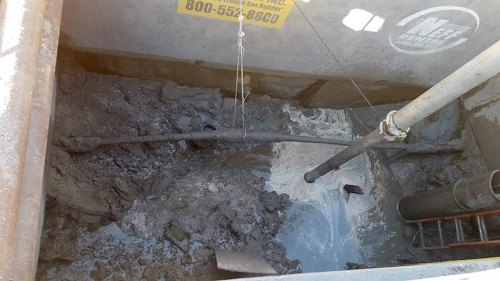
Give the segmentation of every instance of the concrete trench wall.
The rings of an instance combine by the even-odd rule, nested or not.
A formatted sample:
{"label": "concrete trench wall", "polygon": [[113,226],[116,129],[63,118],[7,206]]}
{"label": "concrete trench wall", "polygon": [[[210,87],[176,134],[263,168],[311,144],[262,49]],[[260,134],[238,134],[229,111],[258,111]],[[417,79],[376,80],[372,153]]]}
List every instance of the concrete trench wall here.
{"label": "concrete trench wall", "polygon": [[[490,2],[465,0],[455,1],[442,0],[413,2],[362,1],[247,0],[248,3],[271,6],[271,13],[281,9],[280,15],[285,21],[273,27],[256,25],[246,17],[243,22],[245,37],[245,66],[251,79],[251,87],[254,92],[275,97],[300,99],[303,106],[340,108],[367,106],[367,102],[351,82],[353,78],[370,103],[376,105],[413,99],[496,41],[500,34],[496,21],[496,15],[500,9]],[[80,62],[90,70],[133,77],[161,80],[173,80],[182,85],[220,88],[229,93],[233,91],[238,23],[216,15],[216,9],[233,5],[238,1],[216,0],[197,0],[203,4],[210,3],[214,8],[211,13],[191,11],[186,15],[187,0],[153,0],[145,2],[134,0],[73,0],[65,3],[62,31],[63,43],[80,52]],[[295,85],[295,90],[288,86]]]}
{"label": "concrete trench wall", "polygon": [[[356,78],[376,81],[380,80],[428,86],[433,85],[492,44],[500,37],[497,18],[500,7],[493,5],[494,1],[450,0],[400,1],[370,1],[356,0],[352,1],[286,0],[283,5],[293,5],[293,1],[301,8],[303,15],[296,7],[292,7],[287,18],[279,29],[254,25],[244,21],[245,43],[245,65],[251,68],[333,77],[345,77],[349,74]],[[165,0],[140,1],[134,0],[74,0],[65,2],[62,32],[79,48],[144,55],[159,58],[171,58],[234,66],[236,58],[237,23],[212,18],[189,15],[177,12],[185,1]],[[377,18],[384,21],[378,32],[368,31],[369,21],[363,25],[363,13],[371,13],[367,20]],[[212,3],[217,7],[229,1],[203,0]],[[321,39],[337,58],[332,58]],[[274,1],[252,0],[256,2],[269,4]],[[321,38],[316,35],[307,21],[308,19]],[[352,26],[361,23],[361,27]]]}
{"label": "concrete trench wall", "polygon": [[[236,71],[230,67],[197,61],[185,61],[176,59],[150,58],[136,55],[90,50],[83,50],[77,49],[70,43],[64,49],[65,55],[73,56],[78,63],[90,71],[106,74],[114,74],[122,76],[152,80],[169,80],[185,86],[219,88],[224,95],[230,97],[234,96]],[[275,98],[299,100],[304,107],[327,107],[339,109],[349,107],[357,107],[368,106],[368,104],[349,79],[307,75],[298,73],[282,72],[251,68],[247,68],[245,74],[251,92],[258,95],[268,95]],[[356,84],[372,105],[411,100],[425,91],[427,87],[404,83],[384,81],[376,81],[361,79],[356,79]]]}
{"label": "concrete trench wall", "polygon": [[500,169],[500,152],[498,146],[498,141],[500,138],[500,77],[498,74],[463,98],[463,103],[466,111],[467,117],[473,132],[489,170],[495,170]]}

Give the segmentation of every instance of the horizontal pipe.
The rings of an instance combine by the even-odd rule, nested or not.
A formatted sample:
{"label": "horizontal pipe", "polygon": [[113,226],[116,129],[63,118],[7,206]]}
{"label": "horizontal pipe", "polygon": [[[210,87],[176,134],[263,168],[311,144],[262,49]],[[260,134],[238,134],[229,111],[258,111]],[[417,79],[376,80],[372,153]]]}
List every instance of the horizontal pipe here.
{"label": "horizontal pipe", "polygon": [[423,192],[401,199],[398,205],[398,209],[402,217],[407,220],[416,220],[430,218],[442,217],[489,209],[500,208],[500,170],[496,170],[480,176],[472,178],[459,180],[455,184],[434,189],[429,191]]}
{"label": "horizontal pipe", "polygon": [[[392,119],[396,128],[403,130],[409,128],[472,89],[500,72],[500,40],[487,49],[444,79],[417,98],[395,113],[393,115]],[[380,135],[379,130],[375,130],[363,138],[356,141],[354,144],[328,160],[313,170],[305,174],[304,178],[306,182],[311,183],[318,178],[332,170],[337,169],[343,164],[358,155],[362,153],[369,147],[377,143],[381,142],[384,138]]]}
{"label": "horizontal pipe", "polygon": [[[184,140],[208,140],[219,141],[253,143],[285,142],[286,141],[292,142],[321,143],[348,146],[354,142],[343,140],[304,136],[297,136],[267,132],[245,132],[242,130],[236,130],[232,130],[201,132],[197,132],[177,134],[169,134],[153,136],[143,136],[127,138],[122,138],[76,137],[59,139],[59,143],[71,152],[86,152],[91,151],[101,146],[140,143],[162,142]],[[454,152],[459,151],[463,148],[459,143],[449,144],[439,144],[417,143],[412,144],[398,143],[380,143],[373,146],[372,148],[403,150],[410,153],[423,153]]]}

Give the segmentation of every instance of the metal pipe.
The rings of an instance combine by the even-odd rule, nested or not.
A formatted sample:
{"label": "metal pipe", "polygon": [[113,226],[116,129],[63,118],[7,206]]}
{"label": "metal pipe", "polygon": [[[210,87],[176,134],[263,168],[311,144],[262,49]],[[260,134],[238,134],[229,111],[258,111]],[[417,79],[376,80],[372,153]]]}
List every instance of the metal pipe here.
{"label": "metal pipe", "polygon": [[38,68],[38,76],[34,93],[26,157],[26,161],[16,233],[16,245],[14,261],[15,269],[11,274],[12,280],[35,280],[44,213],[45,193],[45,185],[44,176],[48,142],[53,118],[53,110],[55,99],[55,72],[62,12],[63,0],[53,0],[48,3],[45,19]]}
{"label": "metal pipe", "polygon": [[348,161],[354,157],[364,152],[367,148],[382,141],[383,139],[378,130],[371,132],[371,133],[365,137],[355,142],[350,146],[339,153],[310,172],[306,173],[304,176],[305,181],[308,183],[313,183],[316,179],[329,172],[333,170],[337,170],[340,166],[342,164]]}
{"label": "metal pipe", "polygon": [[[401,130],[409,128],[472,89],[493,76],[500,72],[500,40],[471,60],[407,105],[392,115],[392,120],[395,127]],[[337,169],[343,164],[363,152],[370,146],[384,140],[378,130],[375,130],[364,138],[357,141],[351,146],[342,151],[310,172],[306,173],[304,176],[305,181],[309,183],[313,182],[318,178],[332,170]]]}
{"label": "metal pipe", "polygon": [[460,214],[487,209],[500,208],[500,188],[495,188],[500,182],[500,170],[495,170],[484,175],[468,179],[463,179],[458,181],[453,185],[439,188],[429,191],[423,192],[401,199],[398,205],[398,209],[402,217],[407,220],[415,220],[428,218],[441,217]]}
{"label": "metal pipe", "polygon": [[11,280],[11,275],[16,242],[16,230],[22,185],[25,167],[27,144],[32,105],[32,96],[36,80],[41,43],[42,29],[47,4],[46,0],[2,0],[0,4],[0,15],[4,15],[0,20],[0,152],[0,280]]}
{"label": "metal pipe", "polygon": [[[102,146],[141,143],[165,142],[169,141],[188,140],[192,141],[197,140],[206,140],[249,143],[290,142],[321,143],[348,146],[354,142],[337,139],[329,139],[316,137],[302,136],[296,136],[271,132],[257,131],[244,132],[244,130],[232,129],[230,130],[183,133],[177,134],[169,134],[148,136],[128,137],[103,138],[97,137],[64,137],[57,140],[60,145],[64,146],[67,151],[72,152],[87,152],[92,151]],[[371,148],[403,150],[409,153],[431,153],[456,152],[462,150],[462,144],[456,142],[445,144],[415,143],[410,144],[402,143],[381,143],[373,145]]]}

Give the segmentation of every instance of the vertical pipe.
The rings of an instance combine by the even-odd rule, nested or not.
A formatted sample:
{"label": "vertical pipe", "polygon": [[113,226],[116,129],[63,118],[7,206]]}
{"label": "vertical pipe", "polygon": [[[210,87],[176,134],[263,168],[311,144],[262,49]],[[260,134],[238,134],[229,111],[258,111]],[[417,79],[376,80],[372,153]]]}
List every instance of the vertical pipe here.
{"label": "vertical pipe", "polygon": [[16,240],[16,246],[14,262],[15,269],[11,275],[13,280],[35,280],[38,257],[40,237],[43,223],[45,192],[44,175],[48,141],[51,124],[55,90],[54,89],[55,73],[63,0],[53,0],[48,3],[44,24],[42,40],[42,47],[40,51],[37,80],[34,92],[29,133],[24,176],[17,227]]}
{"label": "vertical pipe", "polygon": [[0,4],[0,14],[4,15],[0,20],[0,153],[0,280],[10,280],[10,275],[16,243],[15,236],[26,156],[28,134],[32,105],[32,96],[36,80],[40,50],[42,29],[46,6],[46,0],[2,0]]}
{"label": "vertical pipe", "polygon": [[[394,114],[392,119],[395,126],[400,129],[405,129],[410,127],[472,89],[483,82],[500,72],[500,40],[487,49],[434,86]],[[359,140],[310,172],[306,173],[304,176],[305,181],[309,183],[313,182],[318,178],[332,170],[336,169],[346,162],[365,151],[367,147],[384,140],[377,129],[365,137]]]}

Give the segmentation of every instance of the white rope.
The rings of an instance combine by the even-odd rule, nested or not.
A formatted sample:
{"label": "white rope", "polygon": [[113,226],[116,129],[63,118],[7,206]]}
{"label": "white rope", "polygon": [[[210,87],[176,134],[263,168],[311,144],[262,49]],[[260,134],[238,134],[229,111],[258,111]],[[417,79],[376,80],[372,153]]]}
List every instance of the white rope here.
{"label": "white rope", "polygon": [[[245,50],[243,43],[245,34],[243,31],[243,0],[240,0],[240,13],[238,18],[239,22],[238,41],[237,45],[238,47],[238,54],[236,78],[235,89],[235,94],[234,117],[234,122],[236,125],[236,113],[237,105],[238,93],[241,92],[242,111],[242,124],[244,132],[244,136],[246,136],[245,117],[245,102],[249,94],[245,95],[244,78],[244,66],[243,61]],[[238,83],[240,83],[240,87],[238,87]]]}

